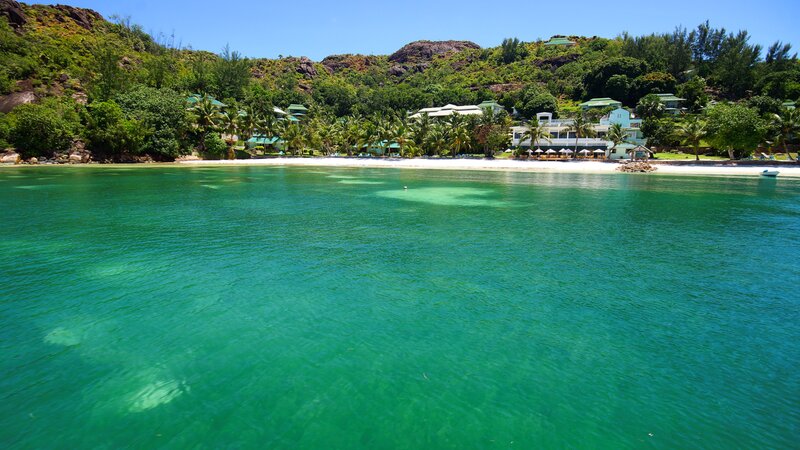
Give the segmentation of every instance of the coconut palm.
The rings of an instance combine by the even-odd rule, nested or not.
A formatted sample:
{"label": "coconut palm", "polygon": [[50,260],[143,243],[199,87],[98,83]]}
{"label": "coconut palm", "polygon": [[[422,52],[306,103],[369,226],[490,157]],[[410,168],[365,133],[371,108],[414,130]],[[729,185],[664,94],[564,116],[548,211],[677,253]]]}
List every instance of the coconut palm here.
{"label": "coconut palm", "polygon": [[253,136],[259,121],[258,114],[254,108],[247,106],[238,114],[238,121],[239,137],[245,142]]}
{"label": "coconut palm", "polygon": [[402,117],[395,122],[393,127],[392,140],[398,144],[398,151],[401,157],[405,157],[405,150],[408,145],[413,143],[413,139],[411,129],[407,122]]}
{"label": "coconut palm", "polygon": [[205,140],[209,133],[217,131],[221,116],[219,108],[213,104],[212,100],[208,95],[204,96],[189,109],[194,121],[195,126],[200,135],[200,146],[204,152],[206,148]]}
{"label": "coconut palm", "polygon": [[628,141],[629,137],[627,133],[624,129],[621,124],[617,123],[613,123],[609,128],[607,136],[607,139],[613,143],[611,149],[615,148],[619,145]]}
{"label": "coconut palm", "polygon": [[696,116],[692,116],[691,118],[681,125],[677,131],[680,138],[685,144],[692,147],[697,161],[699,161],[699,151],[700,143],[705,136],[707,135],[706,124],[698,119]]}
{"label": "coconut palm", "polygon": [[428,136],[432,127],[432,122],[427,113],[423,113],[422,115],[412,120],[410,128],[411,128],[412,141],[416,144],[419,150],[424,154],[428,154],[428,145],[429,141]]}
{"label": "coconut palm", "polygon": [[234,146],[237,140],[237,134],[239,127],[238,116],[238,112],[232,108],[225,112],[223,112],[220,118],[220,127],[223,133],[227,135],[226,143],[228,144],[227,159],[235,159]]}
{"label": "coconut palm", "polygon": [[467,127],[465,117],[458,114],[453,114],[446,120],[447,132],[447,138],[450,145],[452,157],[455,158],[463,147],[468,146],[471,140],[471,136]]}
{"label": "coconut palm", "polygon": [[447,145],[447,132],[441,123],[434,123],[431,127],[426,137],[427,143],[428,155],[433,156],[439,153],[440,149]]}
{"label": "coconut palm", "polygon": [[777,144],[781,144],[787,156],[790,160],[794,160],[787,145],[789,140],[796,136],[800,133],[800,114],[797,109],[784,109],[781,114],[773,114],[772,119],[772,126],[775,131],[773,141]]}
{"label": "coconut palm", "polygon": [[519,141],[520,143],[528,139],[531,139],[531,148],[535,145],[538,149],[540,140],[546,140],[547,142],[551,142],[551,136],[546,124],[540,123],[538,121],[534,121],[528,124],[528,129],[523,132]]}
{"label": "coconut palm", "polygon": [[572,124],[568,125],[567,132],[575,132],[575,147],[573,155],[573,159],[577,157],[578,142],[580,138],[594,137],[596,134],[592,123],[587,120],[583,115],[579,115],[574,118]]}

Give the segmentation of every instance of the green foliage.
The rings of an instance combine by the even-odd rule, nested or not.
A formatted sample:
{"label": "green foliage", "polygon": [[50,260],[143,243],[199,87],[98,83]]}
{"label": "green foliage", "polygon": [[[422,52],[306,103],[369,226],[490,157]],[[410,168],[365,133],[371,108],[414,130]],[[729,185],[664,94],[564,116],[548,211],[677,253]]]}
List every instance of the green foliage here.
{"label": "green foliage", "polygon": [[186,108],[185,97],[170,89],[157,89],[144,86],[138,86],[119,96],[115,99],[128,118],[138,121],[147,129],[152,130],[142,144],[141,151],[156,157],[174,158],[186,152],[186,136],[190,124]]}
{"label": "green foliage", "polygon": [[584,81],[588,97],[605,97],[605,87],[611,77],[623,75],[630,79],[634,79],[646,73],[647,69],[647,65],[644,61],[628,57],[616,57],[603,60],[595,64],[585,76]]}
{"label": "green foliage", "polygon": [[505,38],[501,44],[501,60],[503,64],[509,64],[527,56],[527,51],[523,43],[517,38]]}
{"label": "green foliage", "polygon": [[214,134],[212,133],[205,138],[205,152],[210,156],[217,158],[222,158],[226,155],[228,148],[228,144],[225,143],[218,134]]}
{"label": "green foliage", "polygon": [[214,79],[217,88],[216,91],[217,96],[221,98],[240,98],[243,92],[245,87],[250,81],[250,62],[239,53],[231,50],[227,44],[213,68]]}
{"label": "green foliage", "polygon": [[701,111],[706,106],[709,98],[706,92],[706,83],[704,79],[700,77],[694,77],[677,87],[677,95],[685,99],[685,107],[690,111],[696,113]]}
{"label": "green foliage", "polygon": [[744,102],[745,105],[756,110],[758,114],[762,116],[778,114],[782,111],[782,101],[768,96],[753,96]]}
{"label": "green foliage", "polygon": [[654,94],[650,94],[641,98],[636,108],[636,112],[640,117],[646,121],[652,119],[658,119],[664,115],[665,109],[658,96]]}
{"label": "green foliage", "polygon": [[0,151],[1,151],[11,146],[9,139],[10,134],[11,130],[11,125],[10,120],[8,116],[0,112]]}
{"label": "green foliage", "polygon": [[755,109],[739,104],[730,104],[722,103],[708,109],[706,113],[710,142],[715,148],[728,152],[731,159],[746,156],[762,142],[766,129],[766,124]]}
{"label": "green foliage", "polygon": [[677,132],[677,123],[673,117],[653,117],[643,122],[641,130],[644,135],[648,140],[648,145],[657,146],[676,146],[680,144],[680,137]]}
{"label": "green foliage", "polygon": [[144,142],[149,136],[151,132],[144,127],[141,122],[126,118],[121,107],[113,101],[97,102],[89,104],[85,134],[89,149],[100,155],[117,156],[125,154],[136,154],[140,152]]}
{"label": "green foliage", "polygon": [[54,152],[66,150],[70,147],[73,138],[77,137],[81,131],[81,124],[77,106],[67,100],[50,99],[40,104],[26,104],[15,108],[9,118],[11,126],[9,132],[9,139],[23,158],[38,157],[45,155],[50,155]]}

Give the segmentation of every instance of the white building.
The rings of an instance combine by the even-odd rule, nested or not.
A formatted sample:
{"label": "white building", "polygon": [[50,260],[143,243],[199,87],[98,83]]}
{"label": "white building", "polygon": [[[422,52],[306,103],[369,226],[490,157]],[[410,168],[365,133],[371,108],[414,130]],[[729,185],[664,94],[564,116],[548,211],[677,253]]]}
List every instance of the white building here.
{"label": "white building", "polygon": [[[613,143],[605,139],[612,124],[619,123],[626,132],[630,143],[639,145],[645,143],[640,131],[641,119],[635,119],[629,111],[619,108],[601,119],[599,123],[593,124],[596,137],[577,139],[577,151],[588,150],[589,157],[599,157],[601,154],[595,150],[603,150],[602,156],[606,159],[624,159],[628,157],[622,147],[612,149]],[[537,113],[537,120],[539,124],[544,124],[550,135],[550,140],[542,139],[536,144],[537,149],[558,151],[564,149],[575,150],[576,142],[576,133],[568,129],[574,123],[573,119],[553,119],[551,112]],[[522,136],[530,127],[522,125],[511,127],[513,146],[531,148],[531,139],[521,140]]]}
{"label": "white building", "polygon": [[437,117],[445,117],[453,114],[466,115],[482,115],[485,108],[490,108],[496,114],[504,110],[502,106],[493,101],[485,101],[477,105],[470,105],[458,106],[451,104],[446,105],[442,107],[438,107],[424,108],[411,115],[410,118],[417,118],[425,114],[432,118]]}

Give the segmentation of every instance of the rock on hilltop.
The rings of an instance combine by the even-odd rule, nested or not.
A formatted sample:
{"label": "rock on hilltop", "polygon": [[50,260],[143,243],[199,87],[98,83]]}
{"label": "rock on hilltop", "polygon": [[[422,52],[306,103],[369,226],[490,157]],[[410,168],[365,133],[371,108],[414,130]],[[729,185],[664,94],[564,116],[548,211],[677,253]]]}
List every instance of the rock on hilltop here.
{"label": "rock on hilltop", "polygon": [[434,56],[449,53],[459,52],[468,49],[480,49],[480,46],[470,41],[424,41],[417,41],[407,44],[388,57],[389,61],[400,64],[411,63],[428,62],[432,60]]}

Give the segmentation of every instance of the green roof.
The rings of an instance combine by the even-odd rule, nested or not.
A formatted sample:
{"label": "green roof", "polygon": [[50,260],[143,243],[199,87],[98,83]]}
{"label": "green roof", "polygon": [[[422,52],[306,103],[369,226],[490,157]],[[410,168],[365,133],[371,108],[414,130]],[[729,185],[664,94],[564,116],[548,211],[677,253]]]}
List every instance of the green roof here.
{"label": "green roof", "polygon": [[491,100],[487,100],[482,102],[478,105],[477,106],[482,109],[485,108],[498,108],[502,109],[503,107],[495,101]]}
{"label": "green roof", "polygon": [[264,135],[256,135],[247,140],[248,143],[259,145],[270,145],[275,144],[281,141],[280,137],[275,136],[275,137],[268,138]]}
{"label": "green roof", "polygon": [[610,98],[593,98],[588,101],[578,105],[584,108],[602,107],[615,106],[621,106],[622,104],[621,102],[614,100]]}
{"label": "green roof", "polygon": [[783,107],[788,109],[792,109],[796,108],[796,102],[794,101],[785,101],[787,102],[783,102],[782,105]]}
{"label": "green roof", "polygon": [[[199,94],[192,94],[185,100],[190,104],[194,104],[200,101],[204,96]],[[227,105],[217,100],[211,96],[207,96],[211,101],[214,106],[221,107],[226,107]]]}
{"label": "green roof", "polygon": [[552,37],[549,41],[544,43],[544,45],[548,46],[563,45],[575,45],[576,43],[564,37]]}
{"label": "green roof", "polygon": [[292,111],[292,110],[297,111],[308,111],[308,109],[304,106],[300,104],[290,104],[287,109],[287,110]]}
{"label": "green roof", "polygon": [[664,94],[656,94],[659,98],[660,101],[665,102],[678,102],[685,101],[686,99],[678,97],[671,93],[668,93]]}

